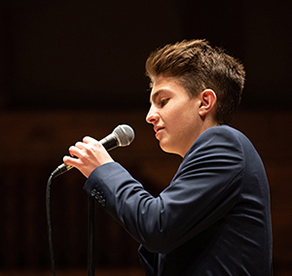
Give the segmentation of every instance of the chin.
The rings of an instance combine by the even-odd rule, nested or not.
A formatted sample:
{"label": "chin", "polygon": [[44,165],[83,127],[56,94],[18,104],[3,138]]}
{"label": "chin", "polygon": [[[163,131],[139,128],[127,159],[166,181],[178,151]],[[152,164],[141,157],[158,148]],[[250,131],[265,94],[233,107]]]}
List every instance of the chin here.
{"label": "chin", "polygon": [[160,148],[165,152],[171,154],[176,154],[180,155],[177,151],[172,148],[165,146],[167,145],[162,145],[160,142]]}

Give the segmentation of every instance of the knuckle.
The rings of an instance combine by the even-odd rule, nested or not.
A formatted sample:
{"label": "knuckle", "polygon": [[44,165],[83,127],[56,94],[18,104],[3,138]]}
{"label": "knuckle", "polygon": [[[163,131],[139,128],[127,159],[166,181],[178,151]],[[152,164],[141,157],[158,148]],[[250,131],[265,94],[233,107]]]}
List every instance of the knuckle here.
{"label": "knuckle", "polygon": [[91,142],[91,138],[88,136],[86,136],[81,140],[85,143],[90,143]]}
{"label": "knuckle", "polygon": [[75,146],[78,147],[82,145],[82,143],[78,141],[78,142],[75,143]]}

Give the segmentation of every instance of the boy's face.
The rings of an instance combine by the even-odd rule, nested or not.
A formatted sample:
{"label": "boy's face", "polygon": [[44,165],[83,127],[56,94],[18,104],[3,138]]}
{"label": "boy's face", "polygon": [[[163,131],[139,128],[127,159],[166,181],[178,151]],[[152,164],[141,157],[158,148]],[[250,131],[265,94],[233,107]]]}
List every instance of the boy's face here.
{"label": "boy's face", "polygon": [[154,83],[150,97],[151,106],[146,118],[147,122],[152,124],[155,132],[155,136],[159,141],[161,149],[169,153],[174,153],[183,157],[192,145],[201,132],[202,120],[199,115],[198,110],[201,104],[200,96],[190,98],[182,85],[174,78],[159,76]]}

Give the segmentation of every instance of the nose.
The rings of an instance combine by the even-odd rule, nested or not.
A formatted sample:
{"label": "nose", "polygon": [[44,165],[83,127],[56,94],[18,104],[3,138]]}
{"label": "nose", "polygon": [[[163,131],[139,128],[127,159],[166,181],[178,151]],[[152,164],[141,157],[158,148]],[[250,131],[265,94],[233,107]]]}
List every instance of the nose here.
{"label": "nose", "polygon": [[158,114],[156,108],[152,105],[150,108],[148,113],[146,117],[146,122],[150,124],[153,124],[154,125],[158,120],[159,115]]}

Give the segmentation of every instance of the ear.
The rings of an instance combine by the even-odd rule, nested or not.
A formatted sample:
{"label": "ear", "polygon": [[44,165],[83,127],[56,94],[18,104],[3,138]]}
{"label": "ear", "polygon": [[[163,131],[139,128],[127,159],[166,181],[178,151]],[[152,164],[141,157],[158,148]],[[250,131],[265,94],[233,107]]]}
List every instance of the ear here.
{"label": "ear", "polygon": [[215,112],[215,105],[217,101],[217,97],[215,93],[212,89],[207,89],[200,93],[200,95],[201,103],[199,109],[199,114],[201,117],[205,117],[207,114],[211,114]]}

